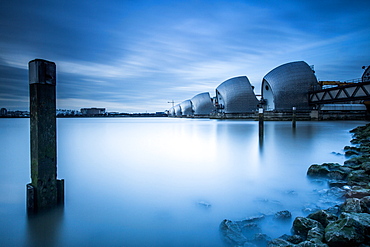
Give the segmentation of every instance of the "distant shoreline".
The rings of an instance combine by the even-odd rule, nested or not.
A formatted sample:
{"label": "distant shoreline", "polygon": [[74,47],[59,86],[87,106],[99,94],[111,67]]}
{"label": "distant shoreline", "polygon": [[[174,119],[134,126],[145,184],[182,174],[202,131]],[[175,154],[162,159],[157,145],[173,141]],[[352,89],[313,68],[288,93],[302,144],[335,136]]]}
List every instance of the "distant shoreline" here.
{"label": "distant shoreline", "polygon": [[[131,114],[133,115],[129,115],[111,116],[58,116],[55,118],[122,118],[139,117],[153,117],[157,118],[160,117],[166,117],[167,119],[167,116],[161,115],[154,115],[156,114],[149,115]],[[28,116],[0,116],[0,119],[4,118],[31,118]]]}

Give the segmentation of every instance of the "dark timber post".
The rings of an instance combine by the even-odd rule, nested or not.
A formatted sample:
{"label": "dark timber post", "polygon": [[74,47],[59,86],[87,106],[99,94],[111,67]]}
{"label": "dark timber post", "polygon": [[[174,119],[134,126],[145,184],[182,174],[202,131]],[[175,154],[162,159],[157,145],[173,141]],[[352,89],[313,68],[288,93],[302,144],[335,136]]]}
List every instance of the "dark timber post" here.
{"label": "dark timber post", "polygon": [[264,135],[264,112],[263,108],[259,108],[259,112],[258,116],[259,122],[259,136],[260,140],[262,140]]}
{"label": "dark timber post", "polygon": [[55,63],[39,59],[36,59],[29,62],[29,80],[30,102],[30,136],[31,158],[31,183],[27,185],[27,208],[29,213],[34,213],[46,209],[52,208],[64,202],[64,180],[57,180],[57,154],[56,131],[56,67]]}
{"label": "dark timber post", "polygon": [[296,128],[296,107],[293,107],[292,123],[292,128]]}

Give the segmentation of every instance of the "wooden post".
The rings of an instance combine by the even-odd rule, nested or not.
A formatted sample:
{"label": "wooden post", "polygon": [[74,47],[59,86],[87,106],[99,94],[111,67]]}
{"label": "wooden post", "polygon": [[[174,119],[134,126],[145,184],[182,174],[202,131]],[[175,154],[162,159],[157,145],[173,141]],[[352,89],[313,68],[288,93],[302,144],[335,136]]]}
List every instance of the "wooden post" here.
{"label": "wooden post", "polygon": [[264,112],[263,108],[259,108],[259,112],[258,116],[259,122],[259,139],[262,140],[263,140],[264,134]]}
{"label": "wooden post", "polygon": [[296,128],[296,107],[293,107],[292,122],[292,128]]}
{"label": "wooden post", "polygon": [[64,180],[57,180],[57,153],[56,130],[56,67],[55,63],[40,59],[36,59],[29,62],[29,80],[30,102],[30,130],[31,164],[31,183],[27,185],[27,208],[29,213],[35,213],[41,210],[52,208],[64,202]]}

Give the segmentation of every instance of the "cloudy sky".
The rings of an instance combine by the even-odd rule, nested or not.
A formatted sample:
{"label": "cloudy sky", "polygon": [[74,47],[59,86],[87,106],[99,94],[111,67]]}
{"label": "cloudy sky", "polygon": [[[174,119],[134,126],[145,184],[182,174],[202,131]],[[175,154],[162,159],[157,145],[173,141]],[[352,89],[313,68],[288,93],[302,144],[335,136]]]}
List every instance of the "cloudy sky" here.
{"label": "cloudy sky", "polygon": [[262,77],[276,66],[289,62],[302,60],[315,67],[316,75],[319,80],[347,80],[361,77],[363,65],[370,65],[370,0],[347,0],[300,0],[269,1],[257,0],[189,0],[183,1],[167,0],[78,0],[2,0],[0,10],[0,108],[28,110],[28,62],[36,58],[46,59],[55,62],[57,66],[57,107],[65,109],[79,109],[83,107],[105,107],[108,111],[131,112],[149,112],[162,111],[172,106],[168,102],[172,100],[178,103],[191,98],[198,93],[209,92],[213,97],[215,88],[224,81],[235,76],[246,75],[259,93]]}

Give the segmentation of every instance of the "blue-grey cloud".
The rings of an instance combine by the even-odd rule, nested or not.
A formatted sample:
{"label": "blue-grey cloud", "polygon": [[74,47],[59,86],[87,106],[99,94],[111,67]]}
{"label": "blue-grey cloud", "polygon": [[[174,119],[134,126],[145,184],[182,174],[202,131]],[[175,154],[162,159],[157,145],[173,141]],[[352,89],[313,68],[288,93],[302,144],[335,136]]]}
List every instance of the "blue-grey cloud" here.
{"label": "blue-grey cloud", "polygon": [[235,76],[246,75],[258,92],[262,77],[276,66],[290,61],[303,60],[315,65],[318,78],[324,80],[345,80],[362,76],[361,66],[369,64],[369,54],[370,28],[368,24],[370,3],[366,1],[269,1],[220,1],[148,1],[144,0],[130,1],[66,1],[16,0],[3,2],[0,11],[0,91],[0,107],[28,108],[27,63],[36,57],[54,61],[57,65],[57,86],[58,108],[105,107],[109,110],[127,112],[150,111],[162,111],[170,106],[167,102],[173,99],[179,103],[207,90],[212,96],[216,87],[225,80]]}

